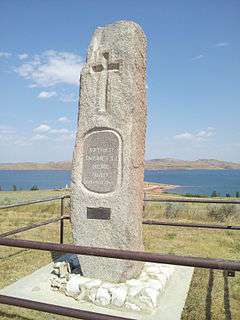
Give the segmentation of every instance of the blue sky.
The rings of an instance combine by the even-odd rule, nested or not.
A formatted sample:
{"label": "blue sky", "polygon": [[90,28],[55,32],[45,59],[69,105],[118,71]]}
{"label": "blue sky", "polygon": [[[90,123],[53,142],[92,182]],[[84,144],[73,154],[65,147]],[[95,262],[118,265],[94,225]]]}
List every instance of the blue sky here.
{"label": "blue sky", "polygon": [[240,25],[240,2],[232,0],[192,1],[159,1],[155,0],[143,1],[77,1],[70,0],[16,1],[0,0],[0,162],[33,161],[57,161],[71,159],[75,136],[77,114],[78,84],[79,74],[84,61],[91,36],[96,27],[120,20],[133,20],[139,23],[145,31],[148,41],[148,67],[147,71],[148,101],[148,111],[146,151],[146,159],[169,157],[185,159],[212,158],[234,161],[240,161],[240,131],[239,127],[240,111],[240,43],[239,39]]}

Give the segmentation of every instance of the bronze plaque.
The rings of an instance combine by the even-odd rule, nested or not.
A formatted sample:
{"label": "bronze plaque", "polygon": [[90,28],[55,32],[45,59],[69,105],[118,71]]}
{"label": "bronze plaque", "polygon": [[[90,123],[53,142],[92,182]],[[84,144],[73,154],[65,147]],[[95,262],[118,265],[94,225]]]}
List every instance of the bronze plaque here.
{"label": "bronze plaque", "polygon": [[87,219],[95,219],[106,220],[110,220],[111,213],[111,209],[109,208],[105,208],[101,207],[97,208],[93,208],[87,207]]}
{"label": "bronze plaque", "polygon": [[119,148],[119,141],[118,136],[114,132],[110,131],[96,131],[89,134],[85,137],[83,150],[83,161],[82,182],[87,189],[94,192],[101,193],[106,193],[114,191],[116,187],[118,176]]}

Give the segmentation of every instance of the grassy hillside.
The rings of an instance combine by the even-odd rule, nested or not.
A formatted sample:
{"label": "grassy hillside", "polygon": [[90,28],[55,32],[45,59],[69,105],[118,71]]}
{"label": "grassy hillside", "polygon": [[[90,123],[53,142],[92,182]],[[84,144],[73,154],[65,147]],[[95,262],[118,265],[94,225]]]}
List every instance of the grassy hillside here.
{"label": "grassy hillside", "polygon": [[[145,225],[143,229],[145,251],[217,258],[233,259],[240,260],[240,231],[222,230],[196,229]],[[212,271],[205,269],[195,269],[193,278],[183,314],[182,320],[238,320],[240,312],[240,274],[236,273],[235,278],[229,278],[221,271]],[[168,203],[148,203],[144,212],[145,219],[153,219],[169,221],[222,223],[240,225],[240,206],[229,205]],[[38,268],[49,263],[55,255],[47,252],[41,252],[17,248],[0,247],[0,257],[1,261],[0,272],[0,287],[6,286],[19,278],[32,272]],[[60,201],[45,203],[15,208],[0,211],[0,233],[25,225],[58,216],[60,209]],[[51,315],[35,311],[0,305],[0,319],[7,320],[27,320],[70,319],[61,316]],[[43,241],[59,242],[59,224],[56,223],[19,234],[15,238]],[[22,201],[25,199],[50,197],[61,194],[55,191],[26,191],[22,192],[0,192],[0,205],[7,203]],[[72,242],[70,222],[66,222],[65,242]],[[157,190],[149,191],[147,196],[162,197],[167,196]],[[65,209],[69,213],[69,206],[66,200]]]}

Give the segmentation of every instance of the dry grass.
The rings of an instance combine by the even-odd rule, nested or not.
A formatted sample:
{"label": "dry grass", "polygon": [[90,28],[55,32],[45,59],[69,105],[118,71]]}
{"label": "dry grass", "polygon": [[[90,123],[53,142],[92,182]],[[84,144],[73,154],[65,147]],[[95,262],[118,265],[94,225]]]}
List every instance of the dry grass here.
{"label": "dry grass", "polygon": [[[144,226],[144,243],[147,251],[176,254],[240,260],[240,231],[230,231],[153,226]],[[183,314],[182,320],[240,320],[240,277],[237,272],[234,278],[226,277],[222,271],[212,271],[201,269],[195,269],[194,275]],[[239,209],[226,209],[222,205],[190,204],[150,204],[146,206],[145,217],[151,219],[171,220],[189,222],[205,222],[233,224],[240,224]],[[32,272],[40,267],[49,263],[53,258],[50,253],[41,251],[21,249],[0,247],[0,286],[3,287]],[[58,216],[60,211],[60,201],[21,207],[14,209],[0,211],[0,233],[4,232],[24,225]],[[0,305],[0,319],[28,320],[39,319],[65,319],[65,317],[53,315],[35,311]],[[59,242],[59,224],[56,223],[19,234],[15,238],[44,241]],[[9,203],[15,202],[26,199],[59,195],[59,192],[49,191],[19,192],[0,193],[0,206],[7,197]],[[66,235],[65,242],[72,242],[70,226],[66,221]]]}
{"label": "dry grass", "polygon": [[[221,258],[233,260],[240,260],[240,232],[236,231],[207,229],[199,229],[172,227],[144,226],[144,231],[145,249],[152,252],[170,253],[172,254],[197,256],[213,258]],[[234,278],[227,277],[222,271],[213,271],[196,268],[194,274],[182,317],[182,320],[240,320],[240,276],[238,272]],[[239,206],[228,206],[218,205],[194,204],[155,204],[149,204],[146,208],[146,218],[187,222],[202,222],[234,224],[240,224]]]}
{"label": "dry grass", "polygon": [[[0,288],[14,282],[21,277],[29,274],[52,261],[53,255],[49,252],[7,247],[0,247]],[[60,201],[53,202],[23,206],[16,208],[0,211],[0,232],[2,233],[23,226],[37,222],[60,216]],[[27,309],[0,305],[0,319],[28,320],[41,319],[69,319],[68,317],[58,316]],[[59,242],[59,223],[56,223],[24,232],[12,237],[16,239],[23,239],[54,242]],[[52,191],[22,191],[18,192],[4,192],[0,193],[0,205],[6,204],[6,197],[8,200],[8,204],[27,200],[59,196],[62,192]],[[65,242],[71,242],[70,224],[66,222],[66,231]],[[68,209],[66,202],[66,213]]]}

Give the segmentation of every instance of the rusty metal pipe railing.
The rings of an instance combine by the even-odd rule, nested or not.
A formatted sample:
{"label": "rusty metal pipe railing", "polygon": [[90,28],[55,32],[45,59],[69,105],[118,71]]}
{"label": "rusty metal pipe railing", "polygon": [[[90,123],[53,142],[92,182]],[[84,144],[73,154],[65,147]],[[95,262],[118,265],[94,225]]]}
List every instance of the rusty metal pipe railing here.
{"label": "rusty metal pipe railing", "polygon": [[22,202],[14,204],[12,204],[4,206],[0,206],[0,209],[7,209],[17,207],[28,205],[40,203],[53,201],[62,199],[66,198],[70,198],[70,196],[68,195],[64,195],[64,196],[49,198],[41,199],[32,201]]}
{"label": "rusty metal pipe railing", "polygon": [[[216,204],[220,203],[221,204],[240,204],[240,200],[227,200],[215,199],[217,200],[209,199],[178,199],[168,198],[164,198],[162,199],[144,199],[144,202],[168,202],[187,203],[211,203]],[[62,200],[60,199],[70,198],[70,195],[64,195],[64,196],[49,198],[41,199],[32,201],[22,202],[19,203],[2,206],[0,206],[0,209],[6,209],[11,208],[28,205],[39,203],[48,202],[56,200]]]}
{"label": "rusty metal pipe railing", "polygon": [[240,230],[240,226],[225,225],[215,224],[208,224],[194,223],[190,223],[172,222],[163,221],[149,220],[145,220],[144,219],[143,224],[148,225],[155,225],[172,226],[180,227],[199,228],[220,229],[225,230]]}
{"label": "rusty metal pipe railing", "polygon": [[168,198],[164,198],[162,199],[144,199],[144,202],[168,202],[185,203],[201,203],[218,204],[240,204],[240,200],[225,200],[217,199],[213,200],[211,199],[178,199]]}
{"label": "rusty metal pipe railing", "polygon": [[25,240],[20,240],[4,238],[0,238],[0,245],[6,246],[32,249],[50,251],[62,252],[80,254],[84,255],[102,257],[118,259],[139,261],[169,264],[212,269],[225,270],[240,271],[240,262],[228,260],[207,258],[186,256],[181,256],[166,254],[152,253],[137,251],[133,251],[113,249],[99,248],[95,247],[79,246],[74,245],[70,244],[61,244],[46,242],[41,242]]}
{"label": "rusty metal pipe railing", "polygon": [[66,219],[70,216],[62,216],[60,217],[51,219],[29,225],[12,230],[4,233],[0,234],[0,237],[6,237],[12,235],[13,235],[26,231],[39,227],[46,225],[63,220],[64,219]]}
{"label": "rusty metal pipe railing", "polygon": [[45,312],[53,314],[57,314],[59,315],[71,317],[79,319],[88,320],[132,320],[129,318],[120,317],[118,316],[114,316],[103,314],[87,311],[66,307],[50,304],[19,298],[12,297],[3,295],[0,295],[0,304],[4,304],[8,305],[21,307]]}
{"label": "rusty metal pipe railing", "polygon": [[60,244],[63,244],[64,238],[64,217],[63,219],[64,213],[64,198],[61,198],[60,216],[61,217],[60,222],[60,238],[59,240]]}

